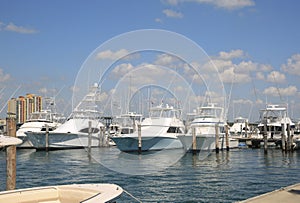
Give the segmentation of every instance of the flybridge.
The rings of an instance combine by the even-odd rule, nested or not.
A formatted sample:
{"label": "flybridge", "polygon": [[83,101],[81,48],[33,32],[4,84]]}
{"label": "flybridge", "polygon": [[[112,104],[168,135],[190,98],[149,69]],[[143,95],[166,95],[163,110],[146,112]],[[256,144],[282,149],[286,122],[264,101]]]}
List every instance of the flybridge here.
{"label": "flybridge", "polygon": [[268,104],[266,108],[266,110],[280,110],[285,111],[287,108],[285,106],[276,104]]}

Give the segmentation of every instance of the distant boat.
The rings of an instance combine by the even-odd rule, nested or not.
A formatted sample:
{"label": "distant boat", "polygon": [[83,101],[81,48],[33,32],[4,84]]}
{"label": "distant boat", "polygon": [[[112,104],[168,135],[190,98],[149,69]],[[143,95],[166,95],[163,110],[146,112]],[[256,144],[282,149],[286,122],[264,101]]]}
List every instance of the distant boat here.
{"label": "distant boat", "polygon": [[234,123],[233,124],[229,129],[229,133],[232,135],[240,137],[245,137],[245,135],[249,132],[249,128],[247,125],[247,130],[246,127],[246,123],[248,124],[248,119],[242,117],[238,117],[234,119]]}
{"label": "distant boat", "polygon": [[113,184],[75,184],[73,185],[47,186],[43,187],[37,187],[24,189],[12,190],[0,192],[0,202],[16,202],[20,203],[37,202],[54,202],[58,203],[69,202],[94,203],[114,202],[116,200],[123,194],[123,190],[120,186]]}
{"label": "distant boat", "polygon": [[103,142],[105,134],[104,131],[104,126],[100,120],[101,113],[95,109],[95,99],[97,95],[97,86],[94,86],[75,109],[72,113],[68,120],[53,131],[49,131],[48,136],[48,143],[46,143],[46,132],[25,132],[32,144],[35,149],[41,150],[46,149],[46,145],[48,145],[48,149],[64,149],[83,148],[89,146],[89,138],[91,142],[90,145],[92,147],[96,147],[100,146]]}
{"label": "distant boat", "polygon": [[[149,151],[169,149],[175,149],[182,148],[182,145],[177,136],[184,133],[184,125],[180,118],[181,114],[179,110],[172,107],[168,105],[160,105],[155,107],[150,108],[149,117],[145,118],[141,123],[141,151]],[[120,136],[111,138],[116,144],[118,148],[122,151],[128,152],[139,151],[139,138],[138,131],[133,132],[135,133],[129,134],[124,134]]]}
{"label": "distant boat", "polygon": [[137,114],[132,112],[130,112],[126,114],[122,114],[113,118],[113,122],[109,125],[109,132],[110,136],[119,136],[123,134],[130,134],[134,133],[137,129],[137,124],[141,122],[142,116],[141,114]]}
{"label": "distant boat", "polygon": [[[125,134],[130,134],[134,133],[137,129],[137,124],[141,122],[142,118],[142,116],[141,114],[137,114],[133,112],[130,112],[126,114],[122,114],[113,118],[113,122],[110,124],[108,129],[109,137],[118,137]],[[116,145],[112,140],[111,138],[109,144],[112,146]]]}
{"label": "distant boat", "polygon": [[25,133],[26,132],[41,132],[45,133],[46,131],[47,126],[48,126],[48,130],[51,131],[55,130],[58,126],[60,126],[63,119],[62,115],[57,113],[54,113],[50,110],[43,110],[39,112],[34,112],[30,114],[30,118],[23,124],[19,128],[16,133],[16,136],[22,140],[24,142],[16,147],[21,148],[33,148],[32,144],[28,139]]}
{"label": "distant boat", "polygon": [[[219,143],[220,149],[226,148],[225,139],[225,127],[226,123],[224,117],[224,111],[222,107],[214,106],[216,105],[212,103],[207,104],[209,105],[198,108],[196,113],[194,113],[194,118],[191,123],[188,131],[185,135],[181,135],[178,137],[182,143],[186,151],[194,150],[192,149],[193,142],[193,131],[194,129],[196,139],[195,142],[195,150],[215,150],[216,142],[216,130],[218,131],[219,137]],[[238,140],[230,138],[229,143],[230,148],[238,147]]]}
{"label": "distant boat", "polygon": [[289,117],[288,118],[287,111],[287,107],[284,105],[272,104],[268,104],[265,109],[260,110],[260,122],[258,126],[260,133],[263,133],[265,124],[266,124],[267,128],[266,130],[268,139],[281,139],[282,127],[282,123],[285,127],[285,130],[283,131],[287,136],[287,129],[286,131],[287,124],[289,124],[291,129],[295,129],[295,125]]}

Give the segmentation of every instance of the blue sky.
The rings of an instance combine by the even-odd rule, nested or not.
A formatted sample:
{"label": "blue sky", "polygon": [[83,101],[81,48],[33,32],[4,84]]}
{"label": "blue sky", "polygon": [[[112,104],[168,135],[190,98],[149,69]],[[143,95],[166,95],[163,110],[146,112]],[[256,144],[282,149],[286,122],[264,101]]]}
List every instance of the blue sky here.
{"label": "blue sky", "polygon": [[[81,66],[93,50],[106,41],[120,34],[141,29],[163,29],[178,33],[194,41],[206,51],[218,67],[228,95],[231,89],[229,120],[240,115],[248,117],[252,120],[258,120],[258,109],[263,108],[266,102],[273,103],[288,103],[291,117],[300,118],[299,92],[300,88],[299,80],[300,74],[300,42],[298,20],[300,19],[299,2],[295,0],[282,1],[278,0],[266,0],[262,1],[248,0],[207,0],[125,1],[89,1],[59,0],[47,1],[29,0],[25,1],[5,0],[0,0],[0,102],[1,108],[13,94],[16,89],[20,87],[14,96],[32,93],[48,96],[56,95],[62,112],[66,110],[70,102],[75,78]],[[0,114],[5,116],[5,108]]]}

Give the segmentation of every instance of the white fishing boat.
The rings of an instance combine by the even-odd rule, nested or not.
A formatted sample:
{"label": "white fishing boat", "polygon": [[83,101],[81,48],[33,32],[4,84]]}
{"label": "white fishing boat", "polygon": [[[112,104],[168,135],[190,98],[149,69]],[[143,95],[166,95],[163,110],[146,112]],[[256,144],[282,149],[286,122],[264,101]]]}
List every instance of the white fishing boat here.
{"label": "white fishing boat", "polygon": [[116,137],[112,137],[112,139],[116,144],[118,148],[122,151],[128,152],[137,151],[148,151],[168,149],[173,149],[182,148],[182,145],[177,136],[184,133],[184,125],[180,118],[181,114],[180,110],[176,109],[171,106],[167,105],[161,105],[154,107],[150,108],[149,117],[145,118],[141,123],[141,131],[140,135],[141,145],[139,149],[139,132],[137,131],[131,134],[124,134],[120,136]]}
{"label": "white fishing boat", "polygon": [[22,140],[18,138],[10,136],[5,136],[1,134],[0,135],[0,150],[3,147],[14,145],[17,145],[22,143]]}
{"label": "white fishing boat", "polygon": [[233,124],[229,129],[229,131],[230,135],[240,137],[245,137],[249,131],[249,127],[247,126],[246,128],[246,126],[249,122],[248,123],[248,119],[242,117],[238,117],[234,119],[234,123]]}
{"label": "white fishing boat", "polygon": [[61,125],[62,120],[63,116],[57,113],[54,113],[50,110],[43,110],[39,112],[35,112],[31,113],[30,118],[23,124],[19,128],[16,133],[16,136],[24,142],[16,147],[21,148],[33,148],[32,144],[28,139],[25,133],[26,132],[41,132],[45,133],[46,130],[51,131],[55,130],[57,127]]}
{"label": "white fishing boat", "polygon": [[49,186],[42,187],[38,187],[23,189],[12,190],[0,192],[0,202],[9,202],[28,203],[32,202],[37,203],[47,202],[64,203],[78,202],[85,203],[97,203],[114,202],[123,194],[123,190],[120,186],[113,184],[75,184],[71,185]]}
{"label": "white fishing boat", "polygon": [[[267,138],[270,139],[281,139],[282,127],[283,124],[285,129],[287,128],[287,124],[289,124],[291,129],[295,129],[295,125],[289,117],[288,118],[287,111],[287,106],[285,105],[272,104],[268,104],[265,109],[260,110],[260,122],[258,126],[260,133],[264,132],[264,127],[266,124],[267,128],[266,130],[267,134]],[[287,135],[287,131],[286,130],[282,131]],[[261,136],[262,138],[262,134],[261,133]]]}
{"label": "white fishing boat", "polygon": [[[141,114],[137,114],[133,112],[128,112],[130,113],[119,115],[121,116],[116,116],[113,120],[113,121],[109,126],[109,137],[118,137],[125,134],[130,134],[134,133],[137,129],[137,125],[142,121],[142,116]],[[109,143],[111,146],[115,146],[116,145],[112,139],[111,138]]]}
{"label": "white fishing boat", "polygon": [[97,95],[97,86],[94,86],[90,91],[79,104],[72,113],[68,120],[53,131],[49,131],[46,136],[46,132],[25,132],[32,144],[34,148],[39,150],[48,149],[66,149],[90,147],[98,147],[102,145],[105,139],[104,126],[100,120],[101,113],[98,111],[96,109],[95,99]]}
{"label": "white fishing boat", "polygon": [[123,134],[130,134],[134,133],[137,129],[137,124],[141,122],[142,120],[142,116],[141,114],[137,114],[133,112],[130,112],[126,114],[121,114],[120,116],[116,116],[113,120],[113,121],[109,126],[110,137],[111,136],[119,136]]}
{"label": "white fishing boat", "polygon": [[[201,107],[197,109],[195,113],[195,117],[191,123],[188,131],[186,134],[178,136],[183,145],[183,146],[186,151],[195,150],[199,151],[200,150],[215,150],[216,146],[216,132],[219,136],[219,145],[220,149],[226,148],[225,131],[225,125],[226,125],[223,108],[215,106],[215,104],[211,103],[206,106]],[[238,147],[238,140],[229,137],[229,147],[232,148]],[[194,148],[192,148],[193,142],[193,132],[195,135]]]}

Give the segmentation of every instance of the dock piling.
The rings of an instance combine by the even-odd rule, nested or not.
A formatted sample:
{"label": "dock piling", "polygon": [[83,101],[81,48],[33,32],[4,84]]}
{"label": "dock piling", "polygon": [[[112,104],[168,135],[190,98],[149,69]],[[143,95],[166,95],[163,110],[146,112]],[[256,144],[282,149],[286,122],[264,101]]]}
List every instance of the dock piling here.
{"label": "dock piling", "polygon": [[196,141],[197,143],[196,138],[196,130],[193,126],[192,129],[192,148],[193,154],[196,154],[197,148],[197,144]]}
{"label": "dock piling", "polygon": [[[6,190],[14,190],[16,186],[16,147],[15,145],[11,145],[6,148],[6,165],[7,169],[6,184]],[[15,118],[11,117],[7,117],[9,118],[6,118],[7,131],[7,135],[12,137],[16,137],[16,123]]]}
{"label": "dock piling", "polygon": [[216,153],[219,153],[219,126],[217,122],[215,125],[215,145]]}
{"label": "dock piling", "polygon": [[267,152],[268,146],[266,145],[268,145],[267,134],[267,120],[264,124],[263,141],[264,139],[264,153],[267,154]]}
{"label": "dock piling", "polygon": [[290,125],[291,124],[287,123],[287,151],[291,151],[292,142],[291,138],[290,129]]}
{"label": "dock piling", "polygon": [[46,127],[45,142],[45,151],[48,152],[49,148],[49,127],[47,123],[45,126]]}
{"label": "dock piling", "polygon": [[283,122],[281,125],[281,137],[282,147],[282,151],[286,151],[286,136],[285,132],[287,131],[285,131],[286,127],[285,129],[285,125]]}
{"label": "dock piling", "polygon": [[249,122],[245,121],[245,130],[244,128],[245,134],[246,139],[248,136],[248,123]]}
{"label": "dock piling", "polygon": [[229,129],[228,125],[225,125],[225,131],[226,145],[226,150],[229,151],[229,131],[228,133]]}
{"label": "dock piling", "polygon": [[142,146],[141,131],[141,125],[139,122],[138,127],[138,153],[141,153],[142,151]]}
{"label": "dock piling", "polygon": [[90,156],[91,151],[92,137],[92,121],[89,121],[88,124],[89,128],[88,126],[88,152]]}

